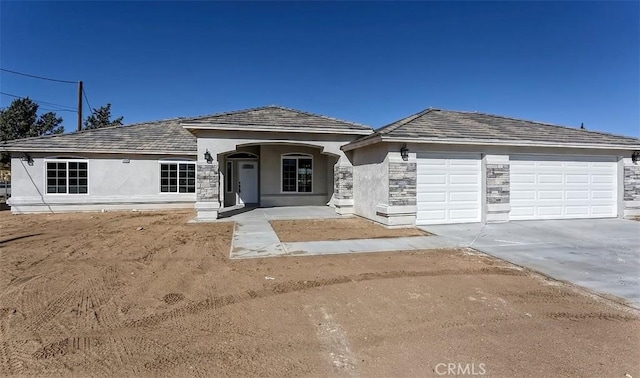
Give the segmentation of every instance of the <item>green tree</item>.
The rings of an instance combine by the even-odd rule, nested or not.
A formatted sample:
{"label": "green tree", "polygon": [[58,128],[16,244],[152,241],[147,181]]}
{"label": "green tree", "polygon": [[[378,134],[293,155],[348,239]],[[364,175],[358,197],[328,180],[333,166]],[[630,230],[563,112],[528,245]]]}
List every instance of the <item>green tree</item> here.
{"label": "green tree", "polygon": [[91,114],[87,118],[84,123],[83,130],[87,130],[100,128],[114,126],[121,126],[123,118],[122,116],[117,118],[112,121],[111,118],[111,105],[109,102],[108,104],[97,109],[93,109]]}
{"label": "green tree", "polygon": [[64,128],[61,124],[63,120],[53,112],[48,112],[37,116],[38,104],[27,97],[16,99],[6,108],[0,109],[0,140],[2,141],[53,134],[58,134],[64,132]]}

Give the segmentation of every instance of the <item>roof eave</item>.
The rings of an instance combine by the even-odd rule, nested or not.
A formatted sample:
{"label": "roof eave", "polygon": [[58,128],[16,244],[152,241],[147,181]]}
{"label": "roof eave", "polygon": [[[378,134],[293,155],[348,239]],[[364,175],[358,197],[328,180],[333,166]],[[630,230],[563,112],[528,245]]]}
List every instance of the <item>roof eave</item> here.
{"label": "roof eave", "polygon": [[220,130],[221,131],[243,131],[276,132],[310,133],[331,134],[362,135],[369,135],[373,133],[373,129],[344,129],[322,128],[311,128],[307,127],[303,128],[269,126],[251,125],[229,124],[201,123],[195,122],[184,122],[180,125],[186,129]]}
{"label": "roof eave", "polygon": [[53,148],[49,147],[45,148],[41,147],[8,147],[0,146],[0,151],[9,152],[41,153],[80,153],[103,154],[128,154],[151,155],[198,155],[196,150],[189,151],[151,150],[111,149],[90,149],[92,150],[75,148]]}
{"label": "roof eave", "polygon": [[532,141],[528,140],[517,141],[488,139],[473,139],[473,140],[457,138],[447,138],[427,139],[398,137],[378,135],[378,136],[361,140],[357,140],[341,147],[343,151],[348,151],[381,142],[414,143],[421,144],[448,144],[471,145],[494,146],[527,147],[550,147],[584,149],[602,149],[625,150],[635,150],[640,149],[640,145],[606,144],[568,143]]}

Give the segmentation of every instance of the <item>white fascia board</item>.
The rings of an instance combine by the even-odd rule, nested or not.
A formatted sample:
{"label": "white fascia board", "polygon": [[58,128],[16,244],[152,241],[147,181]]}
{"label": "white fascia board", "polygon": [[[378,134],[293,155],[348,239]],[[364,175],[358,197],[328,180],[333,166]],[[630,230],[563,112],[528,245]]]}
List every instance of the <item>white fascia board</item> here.
{"label": "white fascia board", "polygon": [[419,144],[442,144],[465,145],[500,146],[527,147],[552,147],[565,148],[588,149],[604,149],[627,150],[635,150],[640,149],[640,145],[595,144],[573,143],[543,142],[522,140],[524,141],[512,141],[485,139],[457,139],[453,138],[441,139],[400,138],[384,136],[377,137],[361,141],[356,141],[342,147],[343,151],[346,151],[376,143],[381,142],[414,143]]}
{"label": "white fascia board", "polygon": [[262,132],[266,131],[273,132],[313,133],[330,134],[364,135],[369,135],[373,133],[373,130],[347,129],[348,130],[323,128],[312,128],[274,127],[255,125],[241,125],[223,124],[201,123],[185,122],[180,125],[186,129],[222,130],[225,131],[258,131]]}
{"label": "white fascia board", "polygon": [[70,153],[115,154],[153,155],[189,155],[193,156],[197,155],[197,151],[168,151],[146,150],[125,150],[113,149],[105,150],[95,149],[87,150],[89,149],[67,148],[45,148],[39,147],[35,148],[26,147],[4,148],[0,147],[1,150],[8,152],[47,153]]}

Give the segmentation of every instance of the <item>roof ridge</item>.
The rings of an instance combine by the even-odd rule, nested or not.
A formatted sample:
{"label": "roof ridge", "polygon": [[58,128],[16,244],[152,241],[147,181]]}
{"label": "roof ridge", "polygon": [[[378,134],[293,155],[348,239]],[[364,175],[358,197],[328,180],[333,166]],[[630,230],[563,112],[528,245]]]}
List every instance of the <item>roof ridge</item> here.
{"label": "roof ridge", "polygon": [[592,130],[584,129],[580,129],[568,126],[554,124],[552,123],[536,121],[529,120],[507,116],[493,114],[489,113],[473,111],[474,112],[468,111],[444,110],[440,110],[447,112],[467,114],[478,114],[487,116],[494,117],[523,122],[536,124],[546,126],[579,131],[602,135],[619,137],[628,138],[640,139],[640,137],[635,136],[631,137],[624,135],[607,132]]}
{"label": "roof ridge", "polygon": [[269,105],[267,106],[263,106],[250,108],[246,108],[237,110],[229,111],[218,112],[205,115],[198,116],[192,117],[184,117],[184,119],[189,120],[196,120],[204,118],[214,117],[227,115],[231,115],[250,111],[262,110],[271,107],[275,107],[270,105]]}
{"label": "roof ridge", "polygon": [[308,115],[340,122],[369,129],[374,129],[371,127],[366,125],[351,121],[349,121],[316,113],[309,112],[277,105],[270,105],[269,107],[276,108],[284,110],[292,111],[301,114]]}
{"label": "roof ridge", "polygon": [[429,107],[418,112],[384,126],[381,127],[374,132],[381,134],[386,134],[392,132],[396,130],[400,127],[422,116],[427,114],[432,111],[440,111],[440,109],[433,108]]}

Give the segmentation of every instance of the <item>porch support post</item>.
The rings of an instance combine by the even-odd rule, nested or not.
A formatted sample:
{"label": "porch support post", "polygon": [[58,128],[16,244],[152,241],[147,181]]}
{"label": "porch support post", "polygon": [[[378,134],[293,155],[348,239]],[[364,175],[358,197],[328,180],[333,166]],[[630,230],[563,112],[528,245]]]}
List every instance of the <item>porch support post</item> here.
{"label": "porch support post", "polygon": [[510,164],[508,155],[485,155],[482,160],[483,182],[483,196],[482,201],[484,210],[482,216],[482,221],[488,223],[499,223],[509,221],[510,207]]}
{"label": "porch support post", "polygon": [[403,227],[415,225],[417,206],[417,156],[415,152],[410,152],[406,161],[402,158],[400,152],[393,151],[388,153],[387,175],[388,179],[387,183],[389,192],[387,204],[378,204],[376,207],[376,215],[383,217],[382,223],[391,227]]}
{"label": "porch support post", "polygon": [[622,210],[620,215],[625,218],[630,218],[640,216],[640,163],[634,163],[631,158],[621,157],[619,160],[619,165],[623,173],[619,175],[619,181],[622,181],[622,206],[621,204]]}
{"label": "porch support post", "polygon": [[195,206],[198,220],[214,220],[218,218],[218,213],[220,208],[219,191],[219,165],[217,159],[210,163],[203,161],[198,161],[197,166],[196,191],[196,202]]}
{"label": "porch support post", "polygon": [[347,160],[342,158],[334,165],[334,199],[333,204],[335,207],[337,213],[343,215],[354,214],[353,185],[353,167]]}

